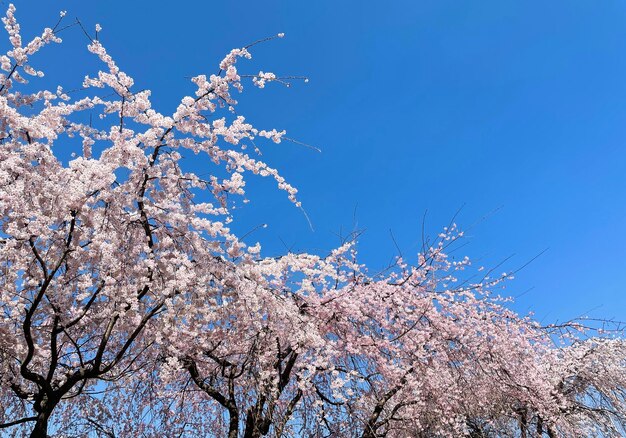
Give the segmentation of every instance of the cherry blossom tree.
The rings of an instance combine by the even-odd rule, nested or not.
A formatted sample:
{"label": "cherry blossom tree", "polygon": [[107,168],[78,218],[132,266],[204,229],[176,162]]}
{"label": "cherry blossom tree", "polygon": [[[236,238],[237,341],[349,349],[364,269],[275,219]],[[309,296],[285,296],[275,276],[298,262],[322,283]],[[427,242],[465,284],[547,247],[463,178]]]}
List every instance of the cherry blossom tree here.
{"label": "cherry blossom tree", "polygon": [[[253,438],[262,436],[411,437],[460,436],[621,436],[626,412],[626,344],[618,333],[595,334],[572,322],[565,333],[513,313],[493,291],[513,275],[471,277],[465,273],[472,268],[469,258],[455,259],[447,253],[463,234],[452,224],[411,261],[400,258],[384,274],[372,274],[358,262],[355,240],[347,241],[325,257],[304,253],[265,258],[259,245],[248,246],[229,229],[237,196],[244,197],[248,174],[272,178],[298,208],[297,190],[247,148],[258,149],[257,142],[286,140],[284,131],[257,129],[236,112],[235,92],[242,92],[244,79],[259,87],[292,79],[265,72],[252,75],[239,74],[237,61],[249,58],[254,44],[229,52],[214,75],[193,77],[193,90],[170,116],[152,109],[149,90],[136,90],[133,79],[121,70],[98,39],[89,36],[88,50],[102,62],[102,70],[84,78],[79,98],[59,87],[50,91],[33,86],[43,74],[31,61],[43,46],[59,42],[64,20],[24,44],[12,4],[3,19],[11,47],[0,58],[0,261],[0,432],[15,436],[220,436]],[[184,157],[195,153],[203,171],[189,170]]]}
{"label": "cherry blossom tree", "polygon": [[[88,49],[102,61],[105,69],[84,80],[83,90],[94,95],[73,100],[62,88],[29,92],[26,78],[44,75],[31,65],[31,59],[44,45],[60,41],[56,25],[23,45],[14,7],[10,6],[3,21],[12,47],[0,60],[4,73],[0,80],[1,129],[0,200],[2,236],[1,255],[2,265],[1,330],[3,335],[1,376],[6,419],[3,427],[33,422],[32,436],[45,436],[52,413],[59,404],[77,397],[99,379],[113,380],[144,366],[154,339],[156,321],[180,303],[211,301],[209,285],[239,268],[227,260],[244,255],[246,248],[229,230],[228,194],[243,194],[245,171],[273,177],[295,203],[295,191],[276,171],[236,148],[260,136],[279,142],[284,132],[256,130],[241,117],[210,116],[223,110],[234,112],[235,101],[230,91],[243,89],[235,65],[238,58],[250,58],[248,48],[232,50],[220,64],[218,74],[194,77],[195,94],[184,97],[174,114],[166,117],[151,108],[150,91],[133,92],[133,79],[121,71],[98,40],[91,40]],[[206,156],[208,161],[229,171],[229,178],[205,177],[181,169],[181,150]],[[82,153],[64,163],[57,153],[63,142],[75,137],[82,139]],[[102,119],[115,118],[106,130],[81,121],[81,112],[100,112]],[[261,86],[277,77],[264,73],[255,82]],[[203,200],[195,203],[196,192],[205,193]]]}
{"label": "cherry blossom tree", "polygon": [[[246,278],[229,280],[227,306],[214,305],[203,314],[185,311],[188,318],[171,339],[161,345],[160,359],[141,381],[156,385],[126,392],[112,391],[108,402],[95,401],[107,420],[98,419],[99,424],[109,424],[120,411],[105,408],[117,397],[127,397],[126,407],[147,406],[135,399],[150,400],[151,412],[146,423],[137,421],[137,412],[126,415],[127,423],[115,422],[115,436],[162,433],[237,437],[284,436],[421,436],[619,436],[623,433],[624,341],[610,336],[583,339],[578,335],[552,333],[562,326],[542,327],[507,310],[501,299],[489,297],[481,288],[497,284],[502,278],[457,287],[453,291],[445,286],[456,281],[456,275],[468,268],[469,261],[448,262],[443,250],[460,236],[447,234],[411,268],[399,261],[395,274],[373,279],[354,260],[353,246],[344,246],[323,259],[305,255],[291,255],[251,265]],[[567,327],[587,332],[580,323],[570,323]]]}

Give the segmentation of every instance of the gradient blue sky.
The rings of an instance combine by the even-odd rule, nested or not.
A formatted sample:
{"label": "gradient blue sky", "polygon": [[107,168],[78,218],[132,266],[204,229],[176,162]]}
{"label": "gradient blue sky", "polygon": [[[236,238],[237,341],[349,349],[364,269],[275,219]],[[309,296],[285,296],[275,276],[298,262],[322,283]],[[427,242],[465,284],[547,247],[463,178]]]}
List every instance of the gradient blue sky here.
{"label": "gradient blue sky", "polygon": [[[237,228],[244,232],[265,221],[271,226],[254,234],[272,254],[284,251],[283,242],[294,249],[324,253],[338,243],[337,233],[357,227],[366,230],[359,247],[363,259],[374,269],[384,266],[397,252],[390,236],[390,228],[405,255],[414,254],[420,245],[422,216],[427,209],[426,229],[432,236],[465,204],[457,222],[464,227],[480,222],[468,232],[470,245],[462,249],[488,267],[515,253],[505,267],[514,270],[547,247],[548,251],[517,275],[506,292],[515,296],[535,287],[517,299],[515,308],[523,313],[532,310],[544,323],[583,315],[626,318],[626,233],[625,226],[626,150],[626,2],[613,0],[496,1],[424,0],[378,2],[366,1],[214,1],[16,0],[17,13],[27,36],[54,22],[60,9],[68,10],[67,20],[78,16],[90,29],[99,22],[104,28],[100,38],[123,69],[136,78],[138,89],[152,88],[154,105],[161,111],[173,111],[182,93],[192,91],[185,76],[211,72],[228,49],[283,31],[287,38],[255,48],[253,61],[240,66],[241,71],[308,75],[311,81],[288,89],[276,85],[242,95],[240,111],[259,127],[287,128],[288,135],[321,148],[320,154],[294,144],[265,145],[265,158],[299,188],[302,201],[316,228],[312,233],[303,215],[266,181],[251,181],[253,202],[241,210]],[[50,48],[33,61],[50,65],[47,80],[60,79],[67,88],[77,87],[86,72],[93,72],[98,65],[85,52],[85,37],[75,28],[64,32],[64,46]]]}

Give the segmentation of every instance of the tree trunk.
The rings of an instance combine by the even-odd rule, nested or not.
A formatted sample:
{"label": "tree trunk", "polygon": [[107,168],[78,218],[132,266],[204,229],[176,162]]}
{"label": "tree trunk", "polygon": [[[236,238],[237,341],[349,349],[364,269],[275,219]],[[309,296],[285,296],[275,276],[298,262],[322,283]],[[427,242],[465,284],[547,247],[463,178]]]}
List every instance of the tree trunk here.
{"label": "tree trunk", "polygon": [[238,438],[239,422],[238,412],[235,407],[228,408],[229,414],[229,425],[228,438]]}
{"label": "tree trunk", "polygon": [[256,424],[253,408],[249,408],[246,415],[245,426],[245,428],[243,438],[255,438]]}
{"label": "tree trunk", "polygon": [[34,427],[30,435],[30,438],[47,438],[48,434],[47,435],[48,425],[48,421],[52,411],[45,410],[38,414],[36,422]]}
{"label": "tree trunk", "polygon": [[519,411],[519,420],[520,434],[520,438],[527,438],[528,426],[528,424],[526,416],[526,411],[527,410],[523,409]]}
{"label": "tree trunk", "polygon": [[35,403],[35,411],[38,412],[36,422],[32,431],[31,430],[30,438],[47,438],[48,425],[49,419],[53,411],[60,400],[60,398],[43,395],[42,398]]}

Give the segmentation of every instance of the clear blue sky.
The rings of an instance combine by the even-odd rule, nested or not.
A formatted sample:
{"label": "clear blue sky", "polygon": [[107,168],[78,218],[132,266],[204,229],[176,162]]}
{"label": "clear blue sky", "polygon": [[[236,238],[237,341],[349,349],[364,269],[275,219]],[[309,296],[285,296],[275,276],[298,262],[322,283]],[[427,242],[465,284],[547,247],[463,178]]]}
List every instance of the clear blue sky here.
{"label": "clear blue sky", "polygon": [[[15,0],[27,35],[55,21],[59,10],[67,9],[69,21],[77,16],[90,28],[99,22],[104,28],[100,38],[122,67],[137,79],[137,89],[150,88],[158,110],[173,111],[182,93],[191,91],[185,76],[214,72],[216,64],[229,49],[283,31],[287,38],[256,48],[254,61],[240,66],[242,71],[309,75],[310,82],[287,89],[277,86],[251,91],[241,97],[241,112],[259,127],[286,128],[290,136],[324,149],[321,154],[289,143],[265,145],[265,158],[299,188],[302,201],[316,229],[312,232],[302,214],[266,181],[254,181],[253,202],[242,209],[238,228],[244,232],[265,221],[270,227],[254,234],[271,253],[284,251],[281,240],[294,249],[323,253],[338,242],[335,233],[357,226],[366,229],[360,245],[361,256],[372,268],[383,267],[397,252],[388,232],[391,228],[405,256],[415,253],[420,243],[422,215],[428,209],[427,230],[435,235],[461,205],[466,205],[457,222],[465,228],[501,206],[500,210],[471,229],[467,253],[489,267],[515,252],[506,269],[522,265],[546,247],[550,250],[517,275],[507,291],[514,296],[534,287],[514,304],[521,313],[532,310],[545,322],[578,316],[591,310],[591,315],[626,319],[626,147],[626,2],[613,0],[496,1],[422,0],[389,1],[213,1]],[[48,50],[38,58],[42,66],[50,62],[48,81],[66,72],[65,87],[77,87],[86,71],[93,72],[97,65],[85,54],[85,37],[75,28],[63,34],[65,45]]]}

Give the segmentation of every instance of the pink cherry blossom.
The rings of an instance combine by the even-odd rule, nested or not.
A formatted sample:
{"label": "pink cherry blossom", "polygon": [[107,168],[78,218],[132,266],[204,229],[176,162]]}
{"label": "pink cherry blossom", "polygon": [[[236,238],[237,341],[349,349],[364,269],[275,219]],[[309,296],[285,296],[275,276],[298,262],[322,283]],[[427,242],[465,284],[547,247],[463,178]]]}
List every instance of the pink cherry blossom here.
{"label": "pink cherry blossom", "polygon": [[[193,76],[191,88],[171,115],[153,109],[150,90],[140,90],[96,38],[86,48],[101,61],[101,70],[84,76],[80,97],[60,87],[32,91],[43,73],[30,58],[46,45],[60,42],[56,26],[25,43],[12,4],[3,19],[10,43],[0,59],[0,429],[9,436],[180,436],[277,437],[314,436],[353,437],[622,436],[626,410],[626,345],[619,330],[597,330],[581,321],[545,326],[511,311],[495,291],[515,273],[481,274],[468,257],[454,258],[449,252],[463,234],[455,225],[445,228],[437,239],[412,258],[400,258],[383,274],[373,275],[359,262],[356,242],[348,241],[324,256],[305,253],[266,258],[259,244],[248,245],[231,230],[238,199],[244,202],[251,175],[270,177],[298,208],[297,190],[275,169],[244,151],[250,145],[288,140],[285,130],[257,128],[236,111],[238,94],[249,84],[261,87],[288,79],[271,73],[241,74],[255,44],[230,51],[219,64],[219,74]],[[201,172],[188,171],[182,155],[193,155],[206,166]],[[74,137],[80,146],[64,161]],[[86,122],[85,113],[96,115],[94,124]]]}

